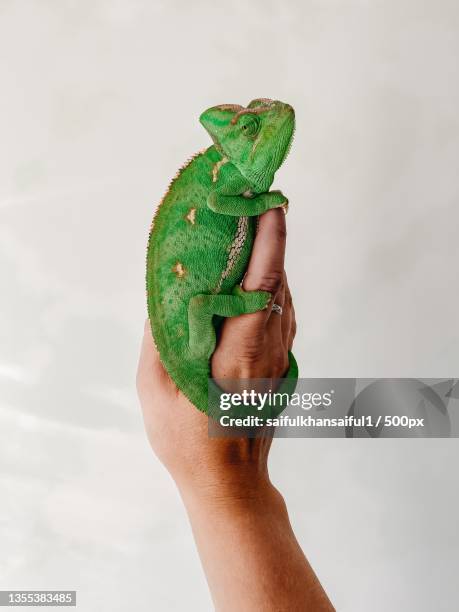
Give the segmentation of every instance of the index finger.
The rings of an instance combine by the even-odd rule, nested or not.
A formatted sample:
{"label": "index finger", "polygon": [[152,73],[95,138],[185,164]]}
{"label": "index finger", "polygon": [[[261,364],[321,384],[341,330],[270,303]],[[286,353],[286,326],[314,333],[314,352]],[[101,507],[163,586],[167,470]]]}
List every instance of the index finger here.
{"label": "index finger", "polygon": [[281,287],[283,276],[286,241],[286,224],[284,211],[280,208],[271,210],[260,216],[258,230],[255,240],[248,268],[243,283],[243,289],[247,291],[261,290],[270,292],[274,297]]}

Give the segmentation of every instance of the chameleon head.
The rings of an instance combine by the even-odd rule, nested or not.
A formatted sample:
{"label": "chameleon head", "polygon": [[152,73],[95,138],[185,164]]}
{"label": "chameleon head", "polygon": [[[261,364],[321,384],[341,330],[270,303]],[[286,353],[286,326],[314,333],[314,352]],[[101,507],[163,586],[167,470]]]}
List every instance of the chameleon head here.
{"label": "chameleon head", "polygon": [[291,146],[295,127],[295,116],[293,108],[288,104],[279,101],[261,98],[253,100],[246,108],[239,105],[224,104],[210,108],[200,115],[200,121],[212,138],[217,149],[232,162],[252,185],[256,191],[261,192],[268,190],[273,181],[274,175],[285,159]]}

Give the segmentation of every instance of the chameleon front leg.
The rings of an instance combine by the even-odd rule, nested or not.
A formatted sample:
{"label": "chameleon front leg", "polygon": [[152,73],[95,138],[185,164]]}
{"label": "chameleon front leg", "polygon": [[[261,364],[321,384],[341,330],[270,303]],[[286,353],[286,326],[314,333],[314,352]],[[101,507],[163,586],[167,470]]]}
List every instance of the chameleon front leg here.
{"label": "chameleon front leg", "polygon": [[245,292],[240,287],[236,287],[232,295],[222,294],[217,295],[199,294],[191,298],[188,309],[189,345],[192,357],[208,359],[214,351],[216,340],[215,330],[212,321],[213,316],[230,317],[253,313],[266,308],[271,298],[271,293],[263,291],[253,291]]}
{"label": "chameleon front leg", "polygon": [[[265,191],[253,196],[246,196],[243,194],[251,191],[251,185],[247,180],[232,163],[227,163],[222,165],[219,171],[217,180],[207,199],[207,205],[214,212],[226,215],[235,216],[257,216],[262,214],[270,209],[285,206],[289,203],[287,199],[280,191]],[[270,185],[272,181],[268,181],[265,185]]]}
{"label": "chameleon front leg", "polygon": [[209,208],[217,213],[233,216],[258,216],[271,209],[288,205],[288,199],[279,191],[273,191],[260,194],[253,197],[246,197],[243,195],[226,195],[213,190],[209,195],[207,202]]}

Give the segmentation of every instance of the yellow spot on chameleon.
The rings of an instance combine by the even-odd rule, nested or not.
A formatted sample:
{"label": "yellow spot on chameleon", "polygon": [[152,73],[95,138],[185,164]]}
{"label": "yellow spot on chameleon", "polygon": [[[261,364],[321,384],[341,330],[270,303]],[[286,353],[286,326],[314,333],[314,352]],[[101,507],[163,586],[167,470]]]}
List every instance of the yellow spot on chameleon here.
{"label": "yellow spot on chameleon", "polygon": [[185,217],[186,220],[190,222],[190,224],[194,225],[195,224],[196,212],[196,208],[191,208]]}
{"label": "yellow spot on chameleon", "polygon": [[176,275],[178,278],[182,278],[185,276],[186,272],[185,268],[182,263],[178,262],[172,267],[172,270]]}

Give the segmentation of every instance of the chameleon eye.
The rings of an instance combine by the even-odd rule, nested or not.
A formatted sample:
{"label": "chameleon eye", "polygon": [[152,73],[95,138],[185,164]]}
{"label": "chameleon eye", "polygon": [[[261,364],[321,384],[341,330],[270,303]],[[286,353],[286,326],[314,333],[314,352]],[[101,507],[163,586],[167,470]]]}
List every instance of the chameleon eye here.
{"label": "chameleon eye", "polygon": [[255,136],[259,129],[259,118],[255,115],[248,115],[244,117],[244,120],[241,126],[242,131],[246,136],[251,137]]}

